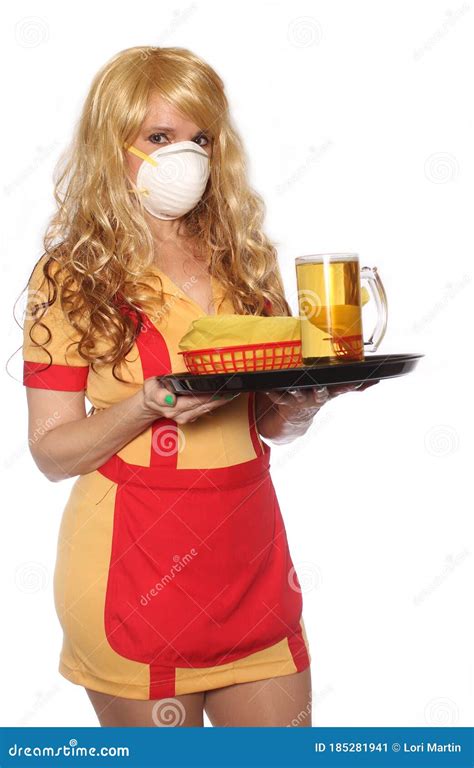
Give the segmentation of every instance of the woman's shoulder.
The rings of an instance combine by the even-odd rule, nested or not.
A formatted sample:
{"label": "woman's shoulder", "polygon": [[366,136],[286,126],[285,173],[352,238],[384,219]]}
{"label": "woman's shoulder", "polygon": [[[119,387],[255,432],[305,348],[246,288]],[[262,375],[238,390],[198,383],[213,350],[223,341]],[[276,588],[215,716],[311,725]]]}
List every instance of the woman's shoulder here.
{"label": "woman's shoulder", "polygon": [[30,298],[29,302],[35,299],[42,302],[47,302],[49,306],[57,303],[61,304],[62,293],[66,290],[73,293],[77,291],[77,280],[66,259],[61,256],[60,252],[44,252],[39,258],[33,266],[28,277],[27,286]]}

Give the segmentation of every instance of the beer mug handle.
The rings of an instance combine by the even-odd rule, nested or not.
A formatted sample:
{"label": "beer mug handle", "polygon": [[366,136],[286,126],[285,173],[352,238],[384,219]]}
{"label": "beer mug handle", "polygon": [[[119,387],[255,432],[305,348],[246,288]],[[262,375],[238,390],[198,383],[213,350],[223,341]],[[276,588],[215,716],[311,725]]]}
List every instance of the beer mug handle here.
{"label": "beer mug handle", "polygon": [[367,280],[370,290],[374,298],[376,305],[378,317],[376,326],[368,340],[363,342],[367,352],[375,352],[383,338],[385,334],[387,326],[388,308],[386,292],[376,267],[362,267],[360,270],[360,280]]}

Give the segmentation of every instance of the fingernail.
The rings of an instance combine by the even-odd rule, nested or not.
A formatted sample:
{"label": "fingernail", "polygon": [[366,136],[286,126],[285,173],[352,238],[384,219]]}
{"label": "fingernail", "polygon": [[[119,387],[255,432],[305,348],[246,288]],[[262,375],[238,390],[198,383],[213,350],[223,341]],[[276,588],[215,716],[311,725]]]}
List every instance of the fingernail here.
{"label": "fingernail", "polygon": [[235,397],[238,393],[227,393],[224,395],[225,399],[231,399]]}
{"label": "fingernail", "polygon": [[322,397],[327,397],[329,393],[327,387],[319,387],[321,388],[316,388],[314,391],[314,397],[318,399]]}
{"label": "fingernail", "polygon": [[173,405],[174,403],[174,396],[171,394],[167,394],[164,399],[164,402],[168,405]]}
{"label": "fingernail", "polygon": [[216,400],[222,398],[222,395],[220,394],[214,394],[211,398],[211,400]]}

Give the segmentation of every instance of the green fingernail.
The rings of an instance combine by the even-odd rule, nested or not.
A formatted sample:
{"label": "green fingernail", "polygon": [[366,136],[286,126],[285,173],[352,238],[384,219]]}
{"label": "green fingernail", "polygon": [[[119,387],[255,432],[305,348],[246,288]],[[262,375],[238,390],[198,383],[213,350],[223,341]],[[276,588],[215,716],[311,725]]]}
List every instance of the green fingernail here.
{"label": "green fingernail", "polygon": [[172,394],[167,394],[164,399],[164,402],[169,405],[173,405],[174,401],[174,398]]}
{"label": "green fingernail", "polygon": [[234,393],[227,393],[223,396],[227,399],[230,399],[234,397],[235,396]]}
{"label": "green fingernail", "polygon": [[211,400],[216,400],[221,398],[223,396],[219,394],[214,394],[213,396],[212,394]]}

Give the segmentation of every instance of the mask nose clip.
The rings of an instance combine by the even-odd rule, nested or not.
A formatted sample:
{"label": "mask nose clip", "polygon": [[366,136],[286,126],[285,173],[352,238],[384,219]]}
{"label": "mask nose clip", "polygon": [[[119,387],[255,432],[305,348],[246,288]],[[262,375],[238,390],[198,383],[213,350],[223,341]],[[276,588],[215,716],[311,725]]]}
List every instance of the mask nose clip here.
{"label": "mask nose clip", "polygon": [[155,167],[158,165],[158,161],[137,148],[133,145],[128,145],[127,143],[123,143],[126,150],[143,160],[150,163],[151,165]]}

